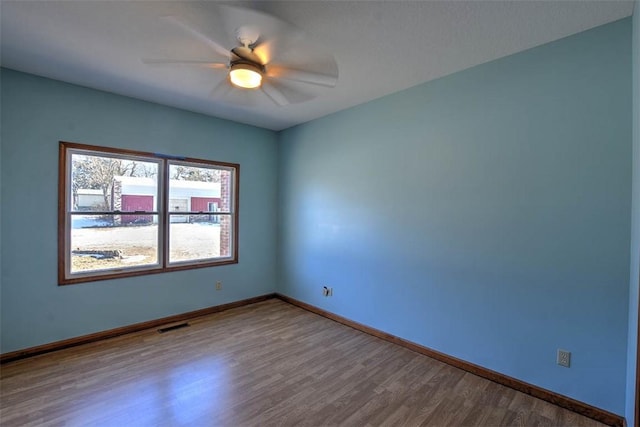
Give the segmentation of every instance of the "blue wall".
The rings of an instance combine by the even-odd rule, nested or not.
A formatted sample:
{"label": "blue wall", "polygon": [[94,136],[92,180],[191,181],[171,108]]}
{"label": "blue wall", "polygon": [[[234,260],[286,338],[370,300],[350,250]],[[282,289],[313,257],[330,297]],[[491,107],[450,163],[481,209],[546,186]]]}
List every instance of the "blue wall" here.
{"label": "blue wall", "polygon": [[[397,93],[282,132],[280,140],[280,292],[356,321],[619,414],[624,414],[627,340],[631,190],[631,19],[626,19]],[[573,353],[570,370],[554,363],[558,347]],[[334,287],[334,297],[326,298],[320,294],[323,284]]]}
{"label": "blue wall", "polygon": [[[273,292],[275,288],[276,267],[275,242],[277,167],[277,135],[273,132],[20,73],[4,69],[1,73],[2,205],[2,269],[1,314],[2,332],[1,351],[5,352]],[[233,162],[241,164],[239,264],[61,287],[57,286],[57,161],[59,140],[63,140]],[[224,281],[224,291],[215,291],[216,280]]]}
{"label": "blue wall", "polygon": [[636,0],[634,7],[632,44],[633,48],[633,68],[632,72],[633,80],[633,171],[632,187],[633,189],[632,204],[631,261],[631,268],[629,294],[629,318],[628,341],[626,419],[629,426],[634,425],[634,412],[636,401],[639,397],[635,395],[636,379],[636,366],[638,335],[638,311],[640,279],[640,1]]}

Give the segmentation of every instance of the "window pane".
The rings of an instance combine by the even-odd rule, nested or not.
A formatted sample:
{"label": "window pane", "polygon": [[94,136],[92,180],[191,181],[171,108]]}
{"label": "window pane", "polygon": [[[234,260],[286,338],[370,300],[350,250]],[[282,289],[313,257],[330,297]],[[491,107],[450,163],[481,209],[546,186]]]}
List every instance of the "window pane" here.
{"label": "window pane", "polygon": [[70,205],[72,211],[111,211],[115,210],[128,211],[137,211],[141,210],[152,211],[157,210],[158,163],[141,161],[137,159],[120,158],[72,153],[71,158],[71,178]]}
{"label": "window pane", "polygon": [[[169,169],[169,212],[230,212],[231,188],[231,171],[226,169],[203,166],[192,166],[181,164],[170,164]],[[192,220],[188,215],[172,217],[172,223],[188,222]]]}
{"label": "window pane", "polygon": [[[214,215],[205,214],[201,215],[191,215],[192,222],[178,222],[171,219],[169,246],[169,262],[173,263],[176,262],[193,261],[230,256],[229,234],[231,217],[228,215]],[[173,217],[178,217],[181,215],[170,215]]]}
{"label": "window pane", "polygon": [[95,270],[118,269],[131,267],[152,265],[158,263],[158,215],[112,215],[71,215],[71,239],[70,243],[71,257],[71,273]]}

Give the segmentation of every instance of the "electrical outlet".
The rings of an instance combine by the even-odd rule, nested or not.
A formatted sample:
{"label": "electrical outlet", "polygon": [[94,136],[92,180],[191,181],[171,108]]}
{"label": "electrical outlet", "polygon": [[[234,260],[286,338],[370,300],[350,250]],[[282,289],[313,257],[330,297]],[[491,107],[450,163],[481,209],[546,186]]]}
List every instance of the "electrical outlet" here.
{"label": "electrical outlet", "polygon": [[326,296],[333,296],[333,289],[332,287],[328,287],[328,295]]}
{"label": "electrical outlet", "polygon": [[215,285],[215,288],[217,291],[222,290],[222,283],[221,281],[217,281]]}
{"label": "electrical outlet", "polygon": [[571,353],[571,352],[564,350],[558,349],[557,354],[557,364],[568,368],[570,367]]}
{"label": "electrical outlet", "polygon": [[323,295],[323,296],[328,297],[333,295],[333,290],[331,287],[323,286],[323,291],[322,289]]}

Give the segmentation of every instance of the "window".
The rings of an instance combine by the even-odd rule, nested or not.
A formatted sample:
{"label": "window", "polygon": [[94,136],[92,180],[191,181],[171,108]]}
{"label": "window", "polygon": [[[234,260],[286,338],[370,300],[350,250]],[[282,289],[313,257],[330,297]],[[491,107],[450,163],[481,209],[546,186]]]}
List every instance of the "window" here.
{"label": "window", "polygon": [[205,160],[181,158],[141,152],[60,142],[59,204],[59,284],[67,284],[234,263],[238,263],[238,183],[239,165]]}

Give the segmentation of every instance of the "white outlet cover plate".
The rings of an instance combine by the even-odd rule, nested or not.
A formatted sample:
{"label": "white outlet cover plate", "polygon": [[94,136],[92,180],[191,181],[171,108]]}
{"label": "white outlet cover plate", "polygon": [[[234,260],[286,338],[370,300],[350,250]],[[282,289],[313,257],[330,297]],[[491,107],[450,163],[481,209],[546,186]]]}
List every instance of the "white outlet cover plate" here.
{"label": "white outlet cover plate", "polygon": [[561,366],[568,367],[566,368],[570,367],[571,356],[571,352],[565,350],[559,349],[558,348],[557,357],[557,364]]}

